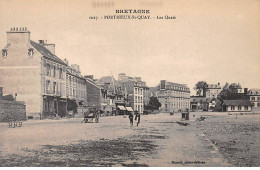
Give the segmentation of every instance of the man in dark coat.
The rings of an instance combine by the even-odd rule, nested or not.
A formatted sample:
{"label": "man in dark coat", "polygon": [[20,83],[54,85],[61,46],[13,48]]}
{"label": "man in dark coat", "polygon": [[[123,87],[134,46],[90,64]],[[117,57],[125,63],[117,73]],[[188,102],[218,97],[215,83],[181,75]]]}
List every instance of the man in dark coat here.
{"label": "man in dark coat", "polygon": [[132,127],[133,123],[133,117],[134,117],[131,111],[129,114],[130,124]]}
{"label": "man in dark coat", "polygon": [[140,116],[141,116],[139,112],[136,112],[135,121],[137,120],[137,127],[140,123]]}

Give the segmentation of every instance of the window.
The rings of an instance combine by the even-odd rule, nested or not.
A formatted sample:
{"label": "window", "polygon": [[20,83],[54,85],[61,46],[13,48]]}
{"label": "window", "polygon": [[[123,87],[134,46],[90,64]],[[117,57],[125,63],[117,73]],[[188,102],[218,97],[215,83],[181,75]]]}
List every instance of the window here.
{"label": "window", "polygon": [[29,57],[33,57],[34,53],[34,49],[33,48],[29,48],[31,49],[28,49],[28,55]]}
{"label": "window", "polygon": [[48,79],[46,82],[46,91],[48,95],[50,92],[50,81]]}
{"label": "window", "polygon": [[257,100],[260,101],[260,97],[257,97]]}
{"label": "window", "polygon": [[260,107],[260,103],[257,103],[257,107]]}
{"label": "window", "polygon": [[244,110],[248,110],[248,106],[244,106]]}
{"label": "window", "polygon": [[49,76],[50,76],[50,65],[48,63],[46,66],[46,75]]}
{"label": "window", "polygon": [[8,54],[7,49],[2,49],[2,55],[5,59],[6,58]]}
{"label": "window", "polygon": [[62,92],[62,83],[60,83],[60,95],[62,96],[63,95]]}
{"label": "window", "polygon": [[255,97],[251,97],[251,100],[254,101],[255,101]]}
{"label": "window", "polygon": [[241,106],[238,106],[238,110],[241,110]]}
{"label": "window", "polygon": [[53,77],[56,77],[56,66],[53,66]]}
{"label": "window", "polygon": [[137,94],[137,88],[134,88],[135,94]]}
{"label": "window", "polygon": [[53,82],[53,94],[56,94],[56,82]]}
{"label": "window", "polygon": [[235,110],[233,105],[232,107],[231,105],[231,110]]}
{"label": "window", "polygon": [[59,79],[63,79],[62,72],[62,68],[59,68]]}

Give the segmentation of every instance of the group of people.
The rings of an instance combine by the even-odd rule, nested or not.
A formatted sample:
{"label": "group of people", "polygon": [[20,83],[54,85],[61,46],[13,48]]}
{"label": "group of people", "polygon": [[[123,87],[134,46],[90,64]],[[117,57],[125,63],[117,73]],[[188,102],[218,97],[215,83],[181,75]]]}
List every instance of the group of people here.
{"label": "group of people", "polygon": [[132,112],[129,113],[130,125],[133,126],[133,122],[134,118],[136,122],[137,120],[137,127],[140,123],[140,118],[141,116],[139,112],[135,112],[135,119],[133,114]]}

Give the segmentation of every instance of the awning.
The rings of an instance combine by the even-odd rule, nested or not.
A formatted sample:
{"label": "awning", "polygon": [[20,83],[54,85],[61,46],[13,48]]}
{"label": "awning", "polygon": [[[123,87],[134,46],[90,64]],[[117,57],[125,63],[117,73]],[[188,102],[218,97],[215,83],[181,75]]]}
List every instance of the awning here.
{"label": "awning", "polygon": [[119,106],[116,108],[120,108],[119,109],[124,111],[125,110],[127,109],[123,106]]}
{"label": "awning", "polygon": [[127,111],[132,111],[134,110],[130,107],[125,107]]}

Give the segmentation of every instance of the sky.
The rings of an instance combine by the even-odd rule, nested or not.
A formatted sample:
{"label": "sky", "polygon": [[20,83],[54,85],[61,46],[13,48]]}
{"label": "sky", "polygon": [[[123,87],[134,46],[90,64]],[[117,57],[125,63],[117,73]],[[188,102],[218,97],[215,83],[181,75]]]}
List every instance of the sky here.
{"label": "sky", "polygon": [[[79,64],[83,75],[92,75],[96,78],[112,75],[116,78],[119,73],[125,73],[130,76],[139,76],[150,86],[157,86],[161,79],[177,83],[186,84],[192,89],[197,82],[203,80],[210,84],[220,82],[223,87],[225,82],[234,83],[240,83],[242,87],[255,88],[260,88],[260,0],[167,0],[98,0],[94,1],[76,0],[0,0],[0,47],[3,48],[6,44],[6,32],[12,27],[26,27],[31,33],[31,40],[37,41],[43,39],[56,44],[56,55],[60,58],[69,60],[69,64]],[[175,16],[177,19],[167,20],[159,20],[155,19],[147,20],[106,20],[102,19],[96,20],[89,19],[90,16],[96,16],[103,17],[107,15],[115,15],[115,9],[149,9],[151,17],[164,16]]]}

